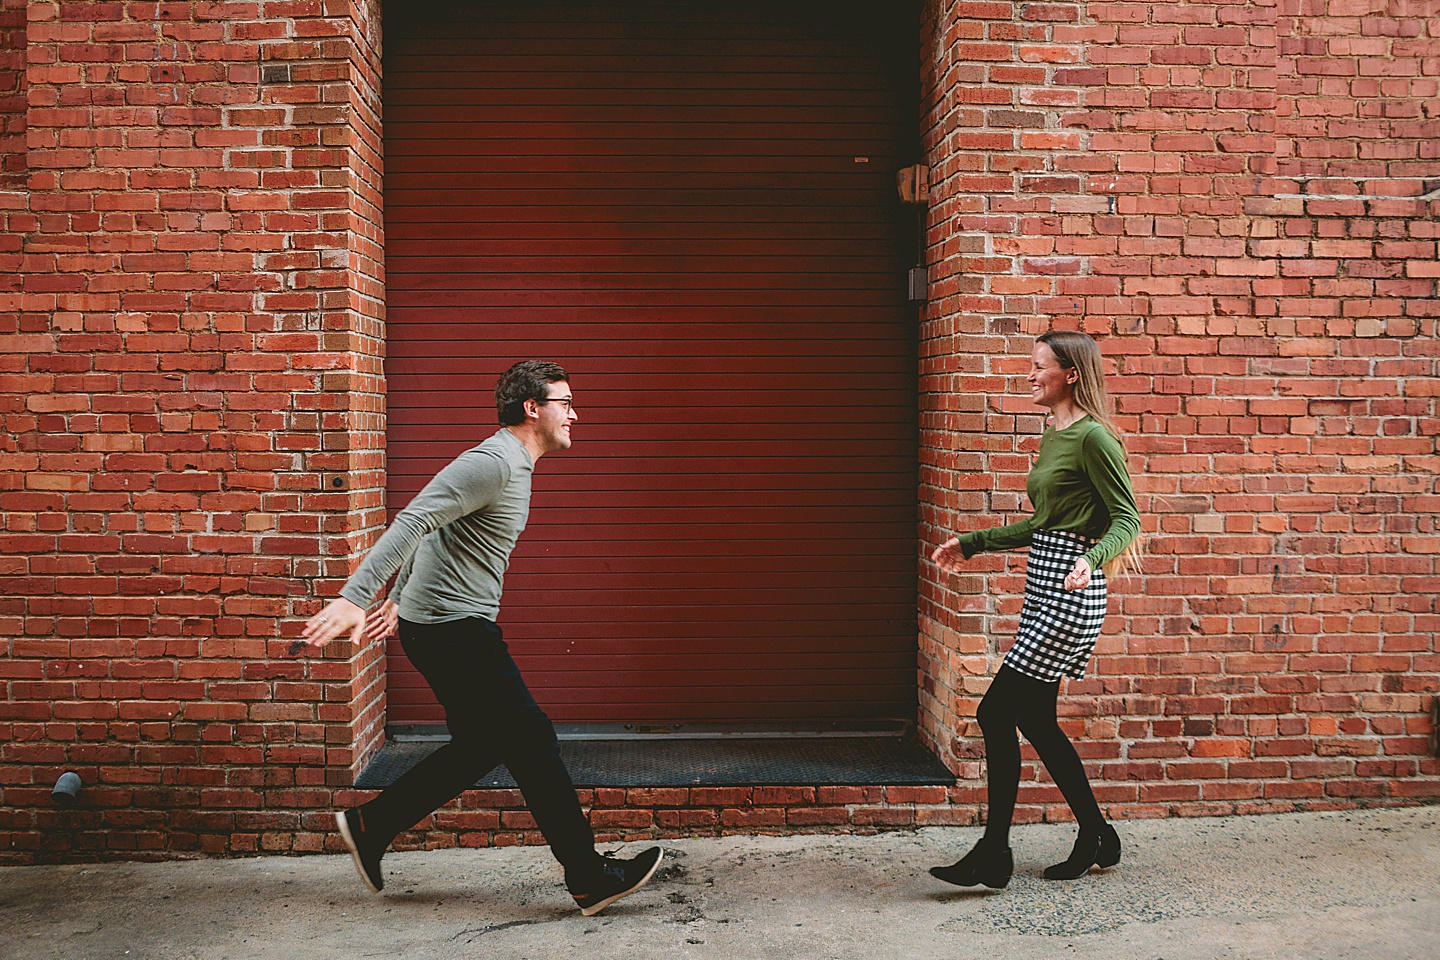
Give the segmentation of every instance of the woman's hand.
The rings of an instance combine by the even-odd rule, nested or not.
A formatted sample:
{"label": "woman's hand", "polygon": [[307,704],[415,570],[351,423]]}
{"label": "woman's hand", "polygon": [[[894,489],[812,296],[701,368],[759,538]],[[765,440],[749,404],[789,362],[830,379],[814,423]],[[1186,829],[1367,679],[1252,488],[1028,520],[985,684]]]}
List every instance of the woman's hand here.
{"label": "woman's hand", "polygon": [[945,573],[954,573],[958,571],[961,563],[965,558],[963,552],[959,546],[960,542],[958,538],[951,538],[934,550],[931,555],[931,560],[939,566]]}
{"label": "woman's hand", "polygon": [[1065,577],[1064,586],[1067,591],[1083,590],[1089,585],[1092,572],[1088,562],[1082,557],[1077,560],[1073,570]]}

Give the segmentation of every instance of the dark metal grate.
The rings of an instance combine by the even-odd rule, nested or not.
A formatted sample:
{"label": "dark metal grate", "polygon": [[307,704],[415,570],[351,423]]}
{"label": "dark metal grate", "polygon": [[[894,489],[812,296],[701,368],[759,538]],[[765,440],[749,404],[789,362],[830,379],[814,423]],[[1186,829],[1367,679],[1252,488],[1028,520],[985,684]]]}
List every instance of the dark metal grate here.
{"label": "dark metal grate", "polygon": [[[740,786],[761,785],[930,785],[955,783],[955,776],[916,740],[887,737],[844,737],[840,738],[793,738],[570,740],[561,742],[561,753],[577,787]],[[441,745],[435,741],[389,742],[357,779],[356,787],[377,789],[388,785]],[[514,781],[502,765],[477,781],[477,788],[514,788]]]}

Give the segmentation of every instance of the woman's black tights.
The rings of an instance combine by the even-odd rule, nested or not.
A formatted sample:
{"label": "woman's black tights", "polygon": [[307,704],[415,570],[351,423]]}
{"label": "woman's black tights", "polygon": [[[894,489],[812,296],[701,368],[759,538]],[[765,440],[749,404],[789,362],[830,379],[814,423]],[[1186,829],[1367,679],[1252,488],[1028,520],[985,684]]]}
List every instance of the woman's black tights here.
{"label": "woman's black tights", "polygon": [[1098,831],[1105,823],[1076,750],[1058,725],[1056,704],[1059,682],[1036,680],[1002,664],[976,712],[984,736],[988,775],[988,815],[982,843],[1008,846],[1008,836],[1017,796],[1021,764],[1017,727],[1034,747],[1058,787],[1083,830]]}

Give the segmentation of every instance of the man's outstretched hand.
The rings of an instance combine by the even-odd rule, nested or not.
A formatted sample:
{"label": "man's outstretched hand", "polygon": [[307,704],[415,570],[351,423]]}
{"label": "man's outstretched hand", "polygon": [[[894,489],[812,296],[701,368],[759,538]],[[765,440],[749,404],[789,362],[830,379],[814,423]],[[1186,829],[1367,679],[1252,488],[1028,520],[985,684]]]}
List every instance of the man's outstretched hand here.
{"label": "man's outstretched hand", "polygon": [[302,631],[303,647],[317,652],[327,643],[342,636],[348,636],[352,645],[361,643],[367,620],[365,610],[341,596],[329,603],[321,612],[310,618]]}

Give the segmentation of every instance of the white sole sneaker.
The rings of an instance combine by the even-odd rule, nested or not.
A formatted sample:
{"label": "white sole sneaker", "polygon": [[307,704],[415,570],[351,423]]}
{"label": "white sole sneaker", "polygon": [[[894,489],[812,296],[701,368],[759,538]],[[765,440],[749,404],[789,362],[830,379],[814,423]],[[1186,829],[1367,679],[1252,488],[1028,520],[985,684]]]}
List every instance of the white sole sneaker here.
{"label": "white sole sneaker", "polygon": [[582,916],[592,916],[615,902],[632,894],[645,886],[655,873],[663,859],[664,853],[662,848],[656,847],[656,854],[655,861],[641,878],[631,886],[612,895],[605,899],[581,908]]}

